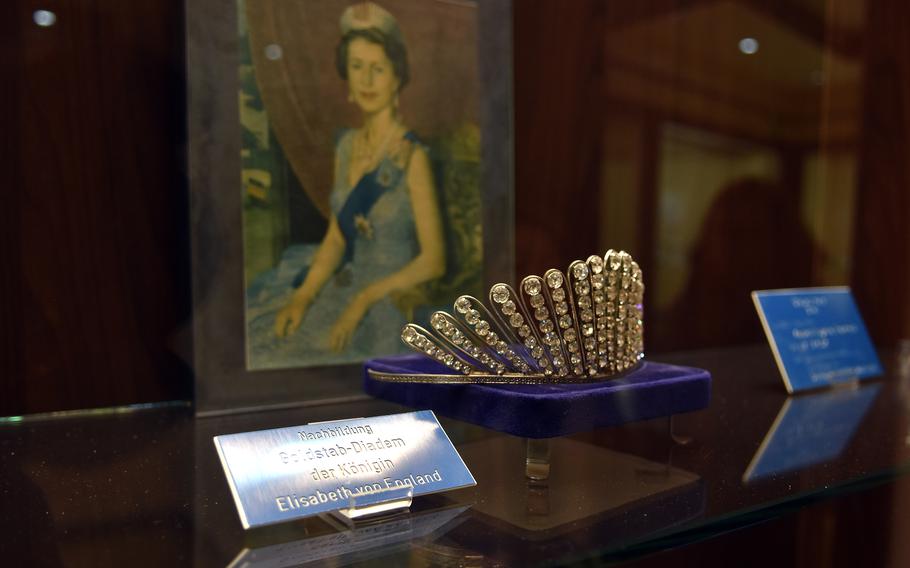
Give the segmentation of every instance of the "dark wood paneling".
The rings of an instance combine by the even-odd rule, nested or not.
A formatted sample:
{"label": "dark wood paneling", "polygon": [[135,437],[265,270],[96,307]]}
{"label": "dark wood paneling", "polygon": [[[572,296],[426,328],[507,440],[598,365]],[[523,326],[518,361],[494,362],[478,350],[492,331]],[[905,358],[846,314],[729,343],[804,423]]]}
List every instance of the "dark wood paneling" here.
{"label": "dark wood paneling", "polygon": [[878,344],[891,344],[901,338],[910,338],[910,211],[910,89],[910,36],[907,32],[907,24],[910,20],[910,4],[902,0],[879,0],[866,3],[867,11],[865,46],[863,133],[857,197],[853,268],[853,287],[860,307],[872,334]]}
{"label": "dark wood paneling", "polygon": [[602,62],[605,3],[597,0],[576,0],[568,3],[543,0],[522,0],[514,2],[514,45],[515,59],[514,80],[516,213],[516,275],[539,273],[551,267],[565,268],[573,258],[583,258],[597,252],[597,213],[600,148],[605,107],[598,88]]}
{"label": "dark wood paneling", "polygon": [[[183,4],[179,0],[128,2],[95,1],[16,2],[11,19],[19,34],[13,77],[16,103],[4,110],[18,120],[16,165],[22,182],[6,191],[17,194],[5,204],[14,228],[3,246],[4,375],[0,387],[0,415],[125,404],[191,396],[191,383],[167,347],[171,337],[189,317],[186,236],[186,187],[182,171],[184,128]],[[31,15],[38,7],[54,11],[58,19],[52,27],[35,26]]]}
{"label": "dark wood paneling", "polygon": [[[1,114],[0,126],[3,130],[0,140],[0,162],[5,173],[6,182],[3,193],[3,205],[0,209],[0,385],[0,397],[8,405],[20,405],[23,397],[22,382],[10,379],[22,368],[22,332],[23,308],[18,299],[22,297],[20,272],[21,260],[19,243],[23,180],[18,165],[20,161],[20,146],[16,139],[16,134],[22,131],[22,122],[16,109],[20,108],[19,89],[14,87],[15,83],[6,83],[0,90],[0,108],[8,109]],[[18,14],[18,10],[0,10],[0,69],[18,79],[21,60],[21,30],[12,14]]]}

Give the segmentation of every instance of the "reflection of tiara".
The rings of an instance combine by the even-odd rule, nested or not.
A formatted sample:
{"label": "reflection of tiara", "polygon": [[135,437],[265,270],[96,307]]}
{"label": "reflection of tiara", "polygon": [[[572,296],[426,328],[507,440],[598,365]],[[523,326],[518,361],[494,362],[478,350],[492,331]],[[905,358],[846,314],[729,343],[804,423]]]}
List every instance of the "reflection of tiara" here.
{"label": "reflection of tiara", "polygon": [[346,8],[340,19],[340,27],[343,35],[353,30],[362,30],[374,28],[379,30],[388,36],[401,40],[401,33],[397,21],[391,13],[373,2],[360,2]]}
{"label": "reflection of tiara", "polygon": [[522,279],[518,292],[505,283],[494,284],[489,295],[491,310],[472,296],[461,296],[454,303],[455,315],[435,311],[430,320],[432,332],[412,323],[405,326],[400,337],[407,345],[451,369],[455,374],[393,374],[370,371],[374,378],[388,381],[458,383],[543,383],[586,382],[620,374],[635,367],[643,357],[642,303],[644,288],[641,269],[628,253],[609,250],[604,257],[591,255],[586,261],[572,261],[566,274],[556,269],[549,269],[542,277],[531,275]]}

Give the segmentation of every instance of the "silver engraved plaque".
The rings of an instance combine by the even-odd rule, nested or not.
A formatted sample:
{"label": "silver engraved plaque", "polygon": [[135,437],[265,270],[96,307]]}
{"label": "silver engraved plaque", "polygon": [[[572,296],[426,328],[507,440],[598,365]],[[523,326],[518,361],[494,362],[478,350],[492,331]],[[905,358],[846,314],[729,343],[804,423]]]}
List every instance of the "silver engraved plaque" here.
{"label": "silver engraved plaque", "polygon": [[301,426],[217,436],[213,438],[243,526],[247,529],[301,518],[331,511],[354,510],[362,504],[374,506],[385,498],[422,495],[475,485],[475,481],[431,410],[393,415],[315,423]]}

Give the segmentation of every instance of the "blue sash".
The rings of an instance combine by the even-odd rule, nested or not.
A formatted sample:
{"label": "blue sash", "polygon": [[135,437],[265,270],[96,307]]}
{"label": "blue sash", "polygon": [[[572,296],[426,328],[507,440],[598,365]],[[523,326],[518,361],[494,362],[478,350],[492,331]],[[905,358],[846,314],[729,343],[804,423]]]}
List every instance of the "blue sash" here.
{"label": "blue sash", "polygon": [[[375,169],[363,175],[351,191],[336,217],[340,229],[345,241],[345,250],[341,261],[336,269],[336,273],[343,269],[353,258],[355,242],[358,232],[355,220],[358,216],[365,218],[385,192],[397,186],[406,171],[398,166],[389,157],[385,157]],[[304,281],[309,269],[308,265],[302,269],[293,280],[292,286],[297,289]],[[403,137],[412,142],[416,142],[416,136],[409,132]],[[409,160],[410,155],[403,160],[406,165]]]}

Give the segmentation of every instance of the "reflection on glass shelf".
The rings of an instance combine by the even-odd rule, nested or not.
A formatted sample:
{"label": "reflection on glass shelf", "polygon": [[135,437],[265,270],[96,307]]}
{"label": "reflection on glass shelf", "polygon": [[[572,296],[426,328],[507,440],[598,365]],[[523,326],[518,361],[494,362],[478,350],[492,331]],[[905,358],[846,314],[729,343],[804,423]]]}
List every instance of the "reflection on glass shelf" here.
{"label": "reflection on glass shelf", "polygon": [[544,482],[525,479],[525,445],[523,439],[509,436],[492,438],[459,445],[459,450],[478,482],[477,486],[458,494],[458,502],[473,502],[469,519],[447,534],[447,540],[506,565],[534,565],[555,559],[569,550],[584,553],[609,551],[643,541],[670,528],[702,517],[705,506],[705,485],[698,475],[670,465],[567,438],[551,438],[550,475]]}
{"label": "reflection on glass shelf", "polygon": [[[459,451],[479,483],[471,492],[475,494],[473,511],[505,522],[523,531],[560,531],[583,519],[591,520],[601,514],[619,511],[629,506],[640,505],[661,494],[696,483],[700,478],[691,472],[631,455],[565,438],[551,438],[550,478],[543,482],[528,481],[525,477],[525,447],[523,439],[515,437],[497,437],[459,446]],[[501,491],[502,486],[512,488],[509,492]],[[589,491],[596,486],[598,491]]]}
{"label": "reflection on glass shelf", "polygon": [[743,482],[748,482],[822,463],[838,457],[846,447],[856,429],[871,406],[881,387],[880,383],[859,387],[845,387],[819,393],[791,397],[787,399],[753,459],[743,476]]}
{"label": "reflection on glass shelf", "polygon": [[362,525],[352,529],[295,541],[250,549],[244,549],[228,568],[281,568],[293,566],[304,566],[319,563],[331,558],[334,566],[341,566],[394,553],[412,541],[430,536],[435,533],[444,534],[442,529],[470,507],[463,506],[447,508],[427,513],[397,515],[380,522]]}

